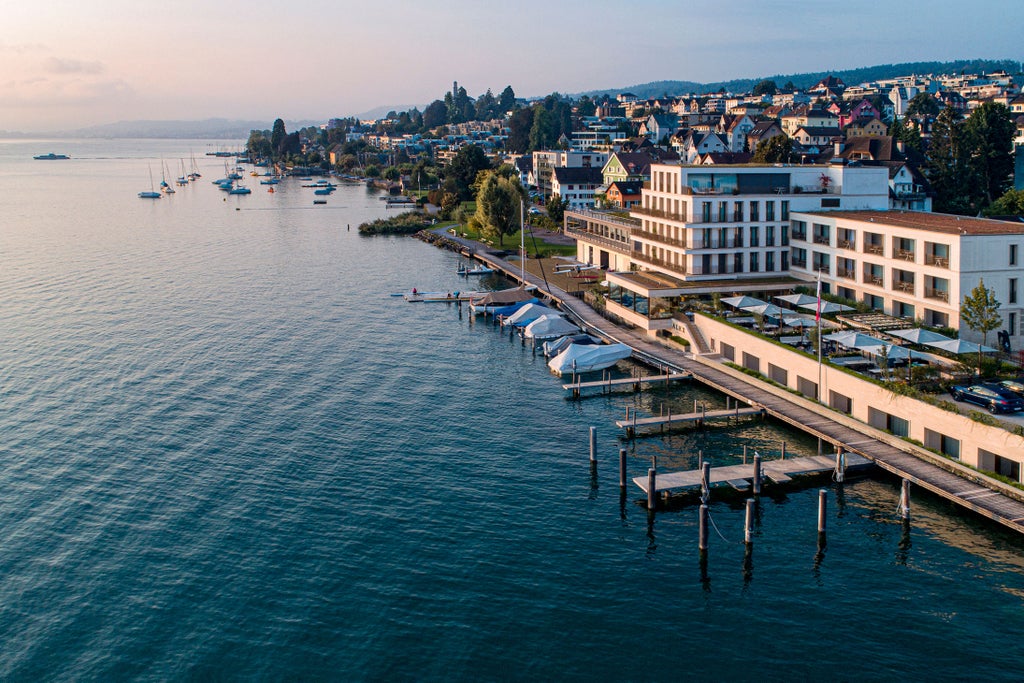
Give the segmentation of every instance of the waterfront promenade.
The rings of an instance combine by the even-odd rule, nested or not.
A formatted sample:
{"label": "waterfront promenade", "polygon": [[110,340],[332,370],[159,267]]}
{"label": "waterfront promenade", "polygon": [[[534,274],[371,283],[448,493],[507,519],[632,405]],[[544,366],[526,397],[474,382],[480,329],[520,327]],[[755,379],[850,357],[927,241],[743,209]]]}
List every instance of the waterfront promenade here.
{"label": "waterfront promenade", "polygon": [[[712,359],[694,355],[658,342],[642,332],[614,324],[578,298],[526,271],[525,281],[559,302],[568,315],[587,330],[610,341],[627,344],[634,349],[634,357],[663,370],[690,373],[699,381],[734,398],[763,408],[765,413],[846,451],[866,457],[883,469],[952,502],[1019,532],[1024,534],[1024,493],[990,478],[829,409],[815,402],[759,381]],[[473,256],[519,280],[521,266],[482,251],[478,243],[439,232],[463,245]]]}

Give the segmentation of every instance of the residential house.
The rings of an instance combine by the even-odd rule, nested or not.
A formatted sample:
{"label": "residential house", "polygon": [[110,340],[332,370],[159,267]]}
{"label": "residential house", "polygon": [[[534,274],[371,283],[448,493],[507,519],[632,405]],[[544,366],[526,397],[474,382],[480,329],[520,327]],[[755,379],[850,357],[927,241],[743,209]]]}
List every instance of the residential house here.
{"label": "residential house", "polygon": [[627,209],[640,204],[643,182],[638,180],[618,180],[611,183],[607,186],[606,197],[607,204],[612,207]]}
{"label": "residential house", "polygon": [[801,127],[822,128],[838,128],[838,117],[830,112],[820,109],[813,109],[796,110],[792,113],[781,118],[782,131],[791,137],[795,137],[796,130]]}
{"label": "residential house", "polygon": [[555,167],[552,172],[552,194],[557,195],[568,202],[568,208],[575,209],[585,209],[594,207],[596,189],[602,185],[601,169],[593,167]]}
{"label": "residential house", "polygon": [[756,152],[758,146],[769,139],[781,135],[785,135],[777,121],[771,120],[757,122],[754,127],[747,135],[747,148],[753,152]]}
{"label": "residential house", "polygon": [[659,143],[666,138],[671,138],[679,129],[679,117],[674,114],[650,114],[641,126],[640,134],[645,136],[655,144]]}
{"label": "residential house", "polygon": [[684,163],[693,164],[701,154],[713,152],[729,152],[729,147],[723,136],[713,133],[703,134],[705,133],[690,132],[681,139],[677,137],[673,139],[671,145],[678,153]]}
{"label": "residential house", "polygon": [[791,136],[794,142],[805,148],[810,148],[814,147],[820,149],[831,146],[833,139],[838,137],[842,134],[838,127],[812,126],[798,126]]}
{"label": "residential house", "polygon": [[730,152],[743,152],[747,142],[747,135],[754,129],[755,123],[748,115],[737,116],[723,115],[720,119],[715,129],[715,133],[724,134]]}
{"label": "residential house", "polygon": [[848,138],[859,137],[881,136],[887,133],[887,126],[877,118],[868,117],[855,120],[842,128],[843,135]]}
{"label": "residential house", "polygon": [[603,183],[608,184],[618,181],[641,181],[648,180],[650,176],[650,168],[653,161],[651,156],[643,152],[617,152],[610,155],[602,170]]}

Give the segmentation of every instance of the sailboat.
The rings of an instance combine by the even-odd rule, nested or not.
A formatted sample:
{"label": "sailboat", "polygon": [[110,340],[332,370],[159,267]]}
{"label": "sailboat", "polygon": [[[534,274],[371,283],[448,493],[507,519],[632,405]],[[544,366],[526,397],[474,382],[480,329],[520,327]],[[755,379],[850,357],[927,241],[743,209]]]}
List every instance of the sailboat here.
{"label": "sailboat", "polygon": [[161,197],[161,193],[154,191],[153,186],[153,179],[151,165],[149,168],[149,172],[151,189],[148,191],[139,192],[137,197],[141,198],[156,199]]}
{"label": "sailboat", "polygon": [[181,174],[176,181],[179,186],[185,186],[189,181],[188,177],[186,176],[184,163],[183,159],[180,159]]}
{"label": "sailboat", "polygon": [[172,186],[169,185],[166,180],[166,166],[162,159],[161,164],[161,170],[162,178],[160,186],[162,191],[167,194],[171,194],[176,193]]}
{"label": "sailboat", "polygon": [[194,153],[191,153],[191,163],[192,171],[188,174],[189,180],[193,181],[201,177],[201,175],[198,171],[197,165],[195,160]]}

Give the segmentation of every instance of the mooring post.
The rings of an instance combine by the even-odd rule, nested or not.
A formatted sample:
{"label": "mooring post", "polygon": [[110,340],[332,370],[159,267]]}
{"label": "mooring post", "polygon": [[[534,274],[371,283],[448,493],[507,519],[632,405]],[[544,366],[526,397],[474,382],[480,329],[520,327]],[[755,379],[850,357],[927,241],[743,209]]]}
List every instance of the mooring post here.
{"label": "mooring post", "polygon": [[843,483],[845,476],[845,457],[842,446],[838,446],[836,452],[835,479],[837,483]]}
{"label": "mooring post", "polygon": [[781,453],[780,458],[781,460],[785,460],[786,454],[786,443],[784,440],[781,445]]}
{"label": "mooring post", "polygon": [[744,543],[749,546],[752,544],[752,539],[754,519],[754,514],[756,502],[753,498],[746,499],[745,519]]}
{"label": "mooring post", "polygon": [[700,426],[703,428],[705,425],[706,406],[702,402],[701,407],[701,413]]}
{"label": "mooring post", "polygon": [[743,464],[745,465],[747,464],[748,446],[744,444],[743,449]]}
{"label": "mooring post", "polygon": [[761,456],[755,451],[753,458],[753,466],[754,470],[753,477],[753,492],[755,496],[760,496],[762,485]]}
{"label": "mooring post", "polygon": [[698,400],[696,399],[694,399],[694,403],[693,412],[695,415],[698,411]]}
{"label": "mooring post", "polygon": [[596,430],[596,426],[591,426],[589,429],[589,445],[590,459],[591,463],[596,462],[596,451],[597,447]]}
{"label": "mooring post", "polygon": [[701,467],[702,487],[702,502],[707,503],[710,493],[710,462],[703,462]]}
{"label": "mooring post", "polygon": [[702,504],[699,509],[699,551],[707,551],[708,547],[708,507],[706,504]]}
{"label": "mooring post", "polygon": [[726,403],[726,407],[725,405],[726,410],[729,410],[730,406],[730,397],[728,395],[725,397]]}
{"label": "mooring post", "polygon": [[909,520],[910,516],[910,481],[904,478],[902,481],[899,509],[902,520]]}
{"label": "mooring post", "polygon": [[819,536],[824,535],[826,531],[826,521],[827,499],[827,489],[820,489],[818,499],[818,516],[817,529]]}
{"label": "mooring post", "polygon": [[656,481],[656,469],[652,467],[648,471],[648,511],[652,512],[656,510],[657,504]]}
{"label": "mooring post", "polygon": [[698,453],[698,469],[702,469],[704,460],[703,457],[703,450],[699,448]]}
{"label": "mooring post", "polygon": [[624,448],[619,450],[619,483],[620,489],[625,490],[627,486],[627,477],[626,460],[627,452]]}

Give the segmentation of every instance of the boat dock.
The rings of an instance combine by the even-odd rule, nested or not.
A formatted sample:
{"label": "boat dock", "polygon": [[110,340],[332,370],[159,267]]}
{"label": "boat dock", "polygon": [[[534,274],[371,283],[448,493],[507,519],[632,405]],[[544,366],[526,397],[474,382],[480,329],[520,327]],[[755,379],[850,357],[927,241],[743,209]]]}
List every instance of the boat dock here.
{"label": "boat dock", "polygon": [[583,382],[578,375],[574,382],[562,385],[563,390],[570,391],[571,389],[574,398],[580,398],[583,391],[591,389],[601,389],[603,393],[610,393],[613,388],[628,386],[634,391],[641,391],[643,385],[647,384],[668,383],[692,378],[691,373],[669,373],[639,377],[632,377],[612,379],[610,372],[606,379]]}
{"label": "boat dock", "polygon": [[638,428],[659,427],[663,429],[676,424],[696,423],[701,427],[707,420],[715,420],[735,418],[752,415],[764,415],[764,409],[759,406],[740,408],[738,404],[735,408],[713,410],[709,411],[701,407],[701,410],[689,413],[673,414],[669,410],[668,414],[650,417],[637,418],[635,411],[624,420],[615,421],[616,426],[625,430],[628,437],[636,437]]}
{"label": "boat dock", "polygon": [[[588,333],[611,342],[625,343],[634,350],[633,357],[663,370],[692,373],[694,379],[735,399],[761,406],[767,415],[791,425],[850,455],[857,454],[870,460],[883,469],[942,498],[1024,535],[1024,492],[932,452],[841,414],[813,401],[765,383],[724,365],[716,359],[689,353],[653,339],[639,331],[618,326],[568,292],[531,273],[526,273],[526,284],[538,287],[539,293],[557,300],[568,316]],[[497,256],[479,252],[479,245],[453,235],[450,239],[463,245],[472,256],[503,272],[512,279],[520,280],[520,268]]]}
{"label": "boat dock", "polygon": [[[836,466],[835,459],[827,456],[810,456],[790,459],[782,459],[765,461],[761,463],[763,477],[777,484],[789,483],[793,477],[819,474],[834,471]],[[709,468],[709,486],[727,485],[739,491],[747,491],[754,478],[754,463]],[[698,469],[678,472],[657,473],[655,480],[655,492],[680,491],[698,489],[702,486],[702,471]],[[872,461],[853,453],[846,454],[846,471],[865,468],[872,465]],[[633,478],[634,484],[648,494],[648,475]]]}

